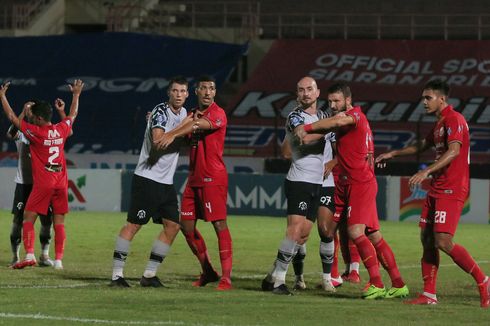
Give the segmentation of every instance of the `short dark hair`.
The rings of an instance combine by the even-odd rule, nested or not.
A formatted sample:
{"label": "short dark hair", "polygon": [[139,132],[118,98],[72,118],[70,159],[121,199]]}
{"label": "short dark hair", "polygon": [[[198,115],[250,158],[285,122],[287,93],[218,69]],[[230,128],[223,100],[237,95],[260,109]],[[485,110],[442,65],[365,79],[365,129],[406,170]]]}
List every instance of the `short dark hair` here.
{"label": "short dark hair", "polygon": [[176,75],[178,76],[174,76],[169,80],[168,89],[170,90],[174,83],[176,84],[188,86],[188,82],[185,77],[184,77],[180,75]]}
{"label": "short dark hair", "polygon": [[200,75],[200,76],[196,78],[196,88],[198,87],[201,82],[212,82],[216,83],[216,79],[213,76],[209,75]]}
{"label": "short dark hair", "polygon": [[52,117],[53,111],[52,107],[49,103],[45,101],[37,100],[35,104],[32,106],[31,111],[33,115],[43,118],[45,121],[50,122]]}
{"label": "short dark hair", "polygon": [[352,97],[352,94],[350,88],[347,84],[343,83],[336,83],[332,85],[327,89],[327,94],[331,94],[339,92],[343,94],[345,98],[346,97]]}
{"label": "short dark hair", "polygon": [[426,83],[423,89],[424,90],[429,90],[436,91],[444,95],[445,96],[449,96],[450,88],[448,84],[444,81],[440,79],[433,79]]}

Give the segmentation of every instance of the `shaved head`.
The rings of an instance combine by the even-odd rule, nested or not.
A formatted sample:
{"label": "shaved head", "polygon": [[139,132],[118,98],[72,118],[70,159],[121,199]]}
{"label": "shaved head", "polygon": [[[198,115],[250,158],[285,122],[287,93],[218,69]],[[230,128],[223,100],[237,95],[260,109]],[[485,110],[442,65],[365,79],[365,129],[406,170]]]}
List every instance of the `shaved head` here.
{"label": "shaved head", "polygon": [[316,81],[312,77],[304,76],[297,84],[297,99],[300,105],[305,109],[312,107],[316,107],[316,103],[318,98],[320,94],[320,90],[318,89]]}

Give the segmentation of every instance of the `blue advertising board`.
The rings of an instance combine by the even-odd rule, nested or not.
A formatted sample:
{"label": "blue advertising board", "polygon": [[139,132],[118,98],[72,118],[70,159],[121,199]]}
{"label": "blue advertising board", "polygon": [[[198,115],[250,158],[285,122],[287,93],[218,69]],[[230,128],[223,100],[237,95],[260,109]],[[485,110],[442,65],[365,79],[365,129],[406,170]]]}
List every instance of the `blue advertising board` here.
{"label": "blue advertising board", "polygon": [[[170,78],[176,75],[181,75],[188,79],[192,87],[195,77],[204,74],[211,75],[216,78],[218,89],[232,71],[249,46],[209,42],[163,36],[129,33],[101,33],[97,34],[30,37],[0,38],[0,83],[11,81],[11,86],[7,93],[10,103],[18,114],[21,110],[24,102],[30,99],[42,99],[53,103],[58,96],[65,101],[68,109],[71,102],[71,97],[67,84],[79,77],[86,84],[80,100],[79,116],[74,126],[74,134],[67,143],[66,150],[72,153],[139,153],[142,136],[144,132],[146,112],[152,110],[155,105],[167,99],[166,89]],[[190,96],[185,106],[189,108],[195,105],[194,91],[191,86]],[[5,116],[1,114],[0,125],[4,131],[9,126]],[[15,151],[14,144],[8,143],[6,151]]]}

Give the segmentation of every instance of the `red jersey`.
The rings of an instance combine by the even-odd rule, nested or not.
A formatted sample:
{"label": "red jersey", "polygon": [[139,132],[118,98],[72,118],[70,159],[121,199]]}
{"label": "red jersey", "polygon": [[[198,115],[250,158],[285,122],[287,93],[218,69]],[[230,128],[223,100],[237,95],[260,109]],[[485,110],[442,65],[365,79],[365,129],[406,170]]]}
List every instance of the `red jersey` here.
{"label": "red jersey", "polygon": [[355,125],[350,125],[339,128],[336,133],[337,154],[338,164],[338,182],[345,184],[357,184],[371,181],[375,178],[374,167],[369,164],[368,153],[373,154],[373,150],[374,146],[372,132],[368,121],[366,117],[359,106],[356,106],[344,113],[350,116],[355,120]]}
{"label": "red jersey", "polygon": [[223,159],[223,155],[227,121],[225,111],[214,102],[208,108],[201,118],[208,120],[214,129],[210,130],[202,130],[196,133],[193,133],[191,137],[190,164],[188,182],[189,186],[196,187],[224,185],[228,186],[228,174]]}
{"label": "red jersey", "polygon": [[457,112],[450,105],[442,110],[441,117],[432,130],[427,136],[425,140],[436,149],[436,161],[448,150],[450,142],[459,142],[461,145],[459,155],[452,160],[447,166],[433,173],[433,177],[428,195],[438,198],[451,198],[464,201],[466,199],[469,189],[469,129],[466,120],[461,114]]}
{"label": "red jersey", "polygon": [[[64,153],[64,145],[72,127],[72,118],[66,118],[58,124],[39,126],[22,121],[20,129],[30,142],[30,149],[32,165],[33,182],[40,184],[42,183],[43,187],[56,188],[67,188],[67,180],[66,163]],[[62,169],[58,172],[53,172],[46,170],[54,166]]]}

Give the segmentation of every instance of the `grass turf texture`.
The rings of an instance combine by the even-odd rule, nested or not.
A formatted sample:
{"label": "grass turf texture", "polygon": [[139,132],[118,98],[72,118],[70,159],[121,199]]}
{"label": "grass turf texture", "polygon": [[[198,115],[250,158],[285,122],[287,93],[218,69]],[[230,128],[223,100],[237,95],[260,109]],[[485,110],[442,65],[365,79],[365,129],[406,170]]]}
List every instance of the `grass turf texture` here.
{"label": "grass turf texture", "polygon": [[[145,267],[153,241],[161,227],[153,224],[143,227],[133,241],[125,270],[125,278],[134,286],[129,289],[116,289],[108,287],[111,275],[114,240],[125,220],[124,213],[107,213],[73,212],[66,219],[67,239],[63,272],[49,268],[31,267],[24,270],[12,270],[6,267],[11,258],[9,239],[11,218],[9,212],[3,210],[0,219],[2,244],[0,251],[0,324],[15,324],[26,323],[40,325],[92,324],[237,325],[315,325],[336,324],[340,325],[435,324],[439,325],[458,324],[488,324],[490,311],[479,308],[479,296],[472,277],[461,270],[445,255],[441,255],[438,283],[438,306],[407,306],[399,299],[368,301],[360,299],[361,289],[368,277],[365,269],[361,267],[362,284],[345,284],[334,294],[328,294],[314,288],[321,279],[321,268],[318,252],[318,237],[315,230],[310,237],[305,265],[305,278],[309,289],[290,297],[277,296],[260,291],[261,280],[270,268],[285,230],[285,218],[230,216],[229,221],[234,249],[233,291],[224,292],[215,291],[216,283],[198,289],[191,286],[200,271],[197,261],[187,246],[183,237],[179,235],[158,273],[166,288],[154,289],[141,288],[138,283]],[[420,266],[421,249],[418,226],[414,223],[382,222],[381,230],[395,253],[399,267],[413,297],[422,290]],[[469,225],[461,224],[454,240],[466,247],[486,272],[490,274],[489,252],[490,242],[490,228],[486,225]],[[211,225],[200,221],[198,226],[206,240],[213,264],[220,271],[216,237]],[[383,270],[382,275],[386,285],[390,285],[388,275]],[[288,284],[292,286],[292,267],[289,268]],[[36,239],[36,256],[39,256],[39,243]],[[52,240],[51,253],[55,250]]]}

